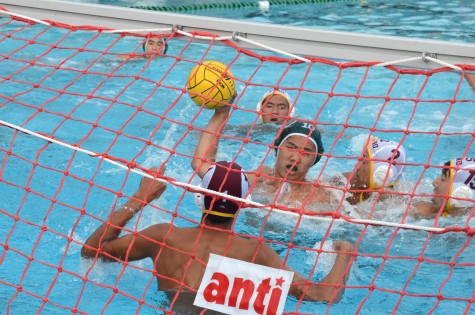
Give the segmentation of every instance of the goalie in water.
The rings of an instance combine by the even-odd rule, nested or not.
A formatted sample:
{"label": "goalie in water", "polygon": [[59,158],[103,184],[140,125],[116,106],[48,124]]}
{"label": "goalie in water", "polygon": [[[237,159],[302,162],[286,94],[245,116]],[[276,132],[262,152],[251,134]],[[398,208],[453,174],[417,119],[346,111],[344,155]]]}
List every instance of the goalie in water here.
{"label": "goalie in water", "polygon": [[168,49],[167,38],[160,36],[154,35],[145,39],[142,46],[143,53],[138,53],[128,54],[122,55],[123,58],[129,60],[134,60],[142,58],[153,58],[162,56],[166,54]]}
{"label": "goalie in water", "polygon": [[[194,310],[198,314],[199,310],[195,309],[192,302],[203,277],[210,254],[214,254],[269,267],[293,271],[270,246],[254,238],[244,238],[232,232],[235,218],[241,206],[239,202],[228,200],[216,195],[201,195],[202,224],[193,227],[179,228],[170,223],[155,224],[141,231],[118,236],[127,222],[146,205],[162,195],[166,188],[165,183],[144,176],[137,191],[125,205],[117,211],[89,237],[82,247],[82,256],[116,262],[132,261],[149,258],[153,261],[159,289],[165,291],[172,302],[171,309],[177,313]],[[319,284],[312,282],[310,274],[307,278],[295,271],[289,293],[297,298],[301,297],[306,300],[336,303],[341,299],[352,263],[352,245],[346,241],[334,241],[333,246],[337,256],[332,269]],[[225,192],[234,197],[244,198],[248,195],[249,181],[238,164],[226,162],[218,162],[209,167],[203,174],[201,187],[212,191]],[[155,172],[154,176],[161,177],[163,173]]]}

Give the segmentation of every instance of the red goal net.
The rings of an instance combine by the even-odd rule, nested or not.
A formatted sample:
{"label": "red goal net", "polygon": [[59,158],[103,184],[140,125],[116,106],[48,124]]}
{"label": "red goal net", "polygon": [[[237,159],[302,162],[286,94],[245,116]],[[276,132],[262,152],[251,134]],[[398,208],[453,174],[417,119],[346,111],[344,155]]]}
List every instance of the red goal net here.
{"label": "red goal net", "polygon": [[[123,31],[87,26],[76,26],[6,15],[0,19],[0,186],[3,200],[0,209],[0,311],[7,314],[60,313],[96,314],[100,313],[181,314],[181,306],[194,304],[186,293],[198,291],[189,281],[194,265],[207,266],[194,251],[207,245],[191,238],[193,251],[173,247],[174,229],[203,228],[201,208],[195,202],[195,192],[218,198],[227,195],[202,186],[199,167],[222,161],[238,163],[250,180],[249,193],[227,199],[242,204],[231,229],[220,232],[268,245],[286,266],[303,276],[305,288],[329,286],[344,292],[340,300],[333,294],[327,302],[309,301],[311,292],[286,297],[282,311],[287,314],[356,313],[472,313],[475,307],[474,246],[473,167],[475,130],[473,119],[475,114],[472,65],[443,65],[433,70],[406,68],[403,63],[349,62],[289,54],[271,49],[250,50],[240,47],[239,40],[201,32],[183,32],[176,28],[151,32]],[[185,264],[180,260],[164,274],[152,259],[137,260],[107,256],[107,249],[98,249],[91,260],[80,256],[85,242],[101,225],[118,228],[118,234],[137,236],[145,229],[158,224],[166,233],[153,242],[161,251],[189,257]],[[187,92],[190,70],[210,59],[222,63],[234,81],[236,93],[232,103],[225,94],[219,105],[230,106],[229,113],[212,132],[208,127],[215,111],[195,104]],[[161,197],[148,203],[122,226],[111,220],[134,196],[142,178],[150,176],[152,167],[167,169],[157,179],[168,187]],[[325,280],[342,251],[350,261],[337,280],[325,285]],[[167,296],[156,283],[167,280],[177,290]],[[275,312],[267,303],[273,292],[270,288],[258,313]],[[287,140],[301,134],[295,124],[308,129],[303,143]],[[201,138],[212,137],[201,156],[195,153]],[[448,195],[438,191],[442,175],[448,182]],[[348,241],[352,249],[339,251],[336,240]],[[255,262],[260,254],[258,249],[250,255]],[[276,94],[281,98],[274,104],[268,100]],[[230,243],[219,255],[232,251]],[[160,48],[152,52],[146,52],[153,44]],[[442,210],[433,211],[438,199]],[[216,159],[210,157],[217,147]]]}

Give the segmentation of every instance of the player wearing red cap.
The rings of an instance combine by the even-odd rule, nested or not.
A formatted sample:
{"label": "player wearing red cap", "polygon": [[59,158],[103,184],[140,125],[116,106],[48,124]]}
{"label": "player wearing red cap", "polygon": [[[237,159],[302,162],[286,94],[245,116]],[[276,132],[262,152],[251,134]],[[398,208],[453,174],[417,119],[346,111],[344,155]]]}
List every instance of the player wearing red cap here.
{"label": "player wearing red cap", "polygon": [[[117,211],[89,237],[83,246],[81,252],[83,257],[101,258],[107,261],[117,262],[132,261],[150,258],[154,264],[154,275],[157,279],[160,290],[165,291],[173,303],[172,311],[178,312],[185,311],[197,314],[201,311],[192,305],[193,298],[200,285],[210,254],[214,254],[269,267],[292,271],[274,250],[263,241],[252,238],[248,239],[232,233],[235,216],[240,207],[240,203],[214,194],[204,193],[200,201],[203,209],[202,224],[192,227],[180,228],[169,223],[155,224],[143,230],[119,236],[127,222],[146,205],[162,195],[166,187],[162,182],[144,176],[136,193],[122,208]],[[352,261],[352,245],[345,241],[334,241],[333,246],[337,254],[333,267],[324,279],[318,285],[295,271],[289,293],[299,298],[316,301],[324,301],[336,303],[341,299]],[[201,187],[210,191],[224,193],[232,197],[243,198],[248,194],[248,181],[240,166],[235,163],[219,162],[204,172]],[[156,177],[162,177],[159,172]]]}

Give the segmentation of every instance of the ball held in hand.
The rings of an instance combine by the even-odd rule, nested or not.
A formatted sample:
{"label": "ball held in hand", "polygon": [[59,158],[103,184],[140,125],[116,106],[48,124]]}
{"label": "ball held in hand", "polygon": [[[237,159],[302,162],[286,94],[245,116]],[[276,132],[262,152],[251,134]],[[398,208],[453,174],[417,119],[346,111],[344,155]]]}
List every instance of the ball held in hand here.
{"label": "ball held in hand", "polygon": [[235,84],[231,71],[222,63],[215,61],[206,61],[194,67],[189,74],[187,89],[188,93],[193,101],[198,105],[210,109],[214,109],[223,105],[231,100],[234,94]]}

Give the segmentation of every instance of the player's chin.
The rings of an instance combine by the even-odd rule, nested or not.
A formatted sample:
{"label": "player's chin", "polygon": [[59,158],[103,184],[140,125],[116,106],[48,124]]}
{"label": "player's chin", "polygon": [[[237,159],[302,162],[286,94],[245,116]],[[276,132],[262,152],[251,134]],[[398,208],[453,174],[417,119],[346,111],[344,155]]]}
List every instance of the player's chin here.
{"label": "player's chin", "polygon": [[301,170],[297,170],[291,171],[288,169],[287,170],[286,178],[289,180],[297,182],[301,182],[305,181],[305,177],[306,173],[302,172]]}

